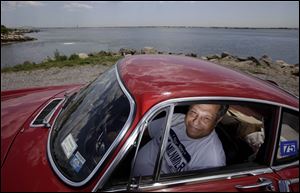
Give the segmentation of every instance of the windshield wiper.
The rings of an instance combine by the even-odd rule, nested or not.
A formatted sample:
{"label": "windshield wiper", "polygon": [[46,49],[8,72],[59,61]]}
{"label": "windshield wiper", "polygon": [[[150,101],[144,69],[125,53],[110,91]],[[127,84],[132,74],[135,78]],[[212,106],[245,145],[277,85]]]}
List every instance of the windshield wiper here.
{"label": "windshield wiper", "polygon": [[65,100],[64,105],[63,103],[62,109],[65,109],[68,105],[74,98],[78,92],[74,92],[74,93],[68,96],[69,95],[65,94],[66,99]]}

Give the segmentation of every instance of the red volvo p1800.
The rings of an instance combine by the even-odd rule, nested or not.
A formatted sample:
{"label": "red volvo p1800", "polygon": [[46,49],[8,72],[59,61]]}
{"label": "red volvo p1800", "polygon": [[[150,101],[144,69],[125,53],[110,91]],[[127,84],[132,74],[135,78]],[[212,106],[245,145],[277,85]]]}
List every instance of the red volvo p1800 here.
{"label": "red volvo p1800", "polygon": [[[74,85],[14,90],[1,92],[1,191],[202,191],[299,191],[299,103],[298,98],[269,82],[211,63],[193,58],[179,56],[144,55],[126,57],[87,85]],[[179,169],[171,172],[162,172],[162,165],[167,151],[173,117],[178,114],[185,115],[192,104],[212,104],[225,105],[229,107],[222,120],[216,125],[215,129],[225,154],[226,164],[218,167],[209,167],[192,170]],[[135,175],[133,173],[138,153],[152,139],[147,135],[148,125],[159,119],[164,120],[160,130],[159,151],[149,153],[156,157],[152,173]],[[173,161],[181,164],[181,158],[179,154]],[[210,148],[200,150],[209,153]],[[143,166],[138,169],[143,172]]]}

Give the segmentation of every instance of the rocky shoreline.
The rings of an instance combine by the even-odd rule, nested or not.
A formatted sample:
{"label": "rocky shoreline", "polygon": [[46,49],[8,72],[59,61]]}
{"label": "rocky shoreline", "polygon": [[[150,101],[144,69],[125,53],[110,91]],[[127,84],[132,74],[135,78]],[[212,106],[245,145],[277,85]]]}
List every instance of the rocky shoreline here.
{"label": "rocky shoreline", "polygon": [[[100,51],[98,54],[105,56],[120,55],[124,56],[142,54],[155,54],[178,55],[193,57],[208,61],[239,71],[246,73],[265,80],[269,80],[277,83],[279,86],[293,94],[299,96],[299,64],[289,64],[281,60],[274,61],[269,57],[265,55],[258,59],[252,56],[244,57],[235,56],[226,52],[218,54],[203,56],[198,56],[194,53],[185,53],[187,54],[180,53],[162,52],[150,47],[145,47],[144,49],[138,50],[127,48],[121,48],[119,52],[105,51]],[[86,83],[92,80],[109,67],[102,65],[86,65],[84,66],[80,66],[57,68],[51,68],[47,70],[39,70],[4,73],[1,72],[1,91],[6,90],[30,87],[54,85],[58,85],[78,83]],[[89,54],[84,54],[86,58],[94,54],[93,53]]]}
{"label": "rocky shoreline", "polygon": [[37,40],[37,39],[32,37],[26,36],[25,37],[24,33],[28,33],[39,32],[39,30],[31,29],[15,29],[17,30],[13,30],[8,33],[4,34],[5,33],[1,33],[1,45],[10,44],[19,42],[30,41]]}

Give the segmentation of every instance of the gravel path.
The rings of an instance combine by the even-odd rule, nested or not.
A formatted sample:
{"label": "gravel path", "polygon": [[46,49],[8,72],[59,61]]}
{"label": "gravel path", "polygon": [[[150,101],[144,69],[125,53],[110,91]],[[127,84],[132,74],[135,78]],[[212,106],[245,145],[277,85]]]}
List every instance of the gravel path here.
{"label": "gravel path", "polygon": [[[81,83],[86,83],[93,80],[100,74],[110,67],[107,66],[99,65],[88,65],[84,66],[80,66],[59,68],[51,68],[47,70],[36,70],[29,72],[25,71],[21,72],[1,73],[1,91],[14,89],[34,87],[56,85],[61,85]],[[251,74],[260,78],[272,80],[278,83],[280,87],[281,87],[298,96],[299,96],[299,77],[279,73],[275,71],[268,69],[262,74]],[[247,71],[249,70],[240,68],[239,66],[238,70],[234,64],[228,64],[224,65],[224,63],[220,64],[231,68],[235,68],[236,70]]]}
{"label": "gravel path", "polygon": [[88,65],[86,66],[67,67],[61,68],[51,68],[47,70],[36,70],[29,72],[25,71],[19,72],[1,73],[1,91],[6,90],[10,90],[14,89],[34,87],[56,85],[61,85],[81,83],[86,83],[93,80],[100,74],[110,67],[99,65]]}

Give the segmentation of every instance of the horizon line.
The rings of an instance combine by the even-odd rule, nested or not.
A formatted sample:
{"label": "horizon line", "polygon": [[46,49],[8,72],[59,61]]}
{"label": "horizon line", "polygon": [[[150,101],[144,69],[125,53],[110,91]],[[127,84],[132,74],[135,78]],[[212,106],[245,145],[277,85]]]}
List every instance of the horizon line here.
{"label": "horizon line", "polygon": [[77,26],[57,26],[43,27],[29,26],[11,27],[7,27],[10,28],[51,28],[139,28],[153,28],[158,27],[177,28],[210,28],[235,29],[299,29],[299,27],[238,27],[220,26],[181,26],[177,26],[159,25],[149,25],[141,26],[135,25],[137,26],[81,26],[75,25]]}

